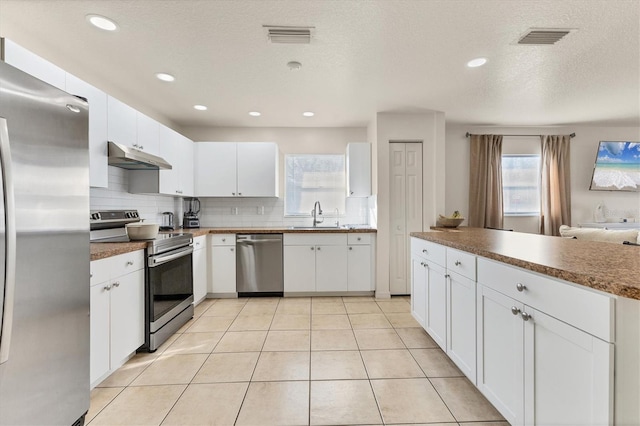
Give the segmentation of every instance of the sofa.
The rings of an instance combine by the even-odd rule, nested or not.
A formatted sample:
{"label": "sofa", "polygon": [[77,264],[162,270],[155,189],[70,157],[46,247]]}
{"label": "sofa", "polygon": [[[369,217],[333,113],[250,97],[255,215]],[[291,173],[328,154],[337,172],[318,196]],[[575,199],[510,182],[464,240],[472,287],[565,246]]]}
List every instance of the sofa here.
{"label": "sofa", "polygon": [[631,229],[617,230],[594,228],[584,228],[572,227],[565,225],[561,225],[559,231],[562,237],[594,241],[616,243],[621,244],[626,241],[630,243],[640,244],[640,229]]}

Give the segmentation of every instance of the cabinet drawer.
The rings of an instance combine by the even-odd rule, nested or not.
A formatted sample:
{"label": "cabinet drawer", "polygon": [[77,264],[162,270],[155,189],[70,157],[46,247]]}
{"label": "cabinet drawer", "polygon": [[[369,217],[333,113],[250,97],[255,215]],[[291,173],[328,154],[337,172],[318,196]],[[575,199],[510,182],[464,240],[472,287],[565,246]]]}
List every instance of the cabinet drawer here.
{"label": "cabinet drawer", "polygon": [[211,236],[211,245],[216,246],[226,246],[235,245],[236,243],[236,238],[235,234],[214,234],[212,235]]}
{"label": "cabinet drawer", "polygon": [[444,246],[427,241],[417,238],[411,238],[411,252],[427,260],[429,260],[441,266],[446,266],[446,247]]}
{"label": "cabinet drawer", "polygon": [[348,236],[348,245],[370,245],[371,243],[372,234],[364,233],[349,233]]}
{"label": "cabinet drawer", "polygon": [[477,274],[479,283],[502,293],[526,305],[558,319],[608,342],[614,342],[614,326],[615,306],[614,298],[568,282],[548,277],[516,267],[478,257],[477,266]]}
{"label": "cabinet drawer", "polygon": [[206,244],[206,240],[207,236],[205,235],[201,236],[200,236],[193,239],[193,243],[194,251],[197,250],[203,249],[204,248]]}
{"label": "cabinet drawer", "polygon": [[454,249],[446,248],[446,256],[447,270],[450,272],[455,272],[476,282],[476,256],[469,253]]}
{"label": "cabinet drawer", "polygon": [[110,271],[112,263],[111,264],[112,258],[105,258],[107,259],[96,260],[90,262],[90,287],[95,285],[109,280],[110,276]]}
{"label": "cabinet drawer", "polygon": [[347,233],[302,233],[298,234],[294,233],[285,233],[283,236],[283,245],[313,245],[311,246],[320,245],[347,245]]}
{"label": "cabinet drawer", "polygon": [[121,276],[144,268],[145,264],[144,254],[144,250],[139,250],[137,251],[116,256],[111,259],[111,277]]}

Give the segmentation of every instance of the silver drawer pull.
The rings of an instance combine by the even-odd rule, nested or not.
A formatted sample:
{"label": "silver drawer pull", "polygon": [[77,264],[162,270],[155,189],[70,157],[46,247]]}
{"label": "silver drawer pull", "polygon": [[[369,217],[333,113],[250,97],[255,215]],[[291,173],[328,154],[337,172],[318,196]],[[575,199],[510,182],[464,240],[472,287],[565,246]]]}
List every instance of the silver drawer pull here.
{"label": "silver drawer pull", "polygon": [[126,264],[127,266],[131,266],[135,263],[132,261],[127,261]]}
{"label": "silver drawer pull", "polygon": [[525,321],[529,321],[531,319],[531,315],[525,312],[522,312],[521,315],[523,320]]}
{"label": "silver drawer pull", "polygon": [[428,252],[425,248],[424,250],[423,248],[422,253],[427,254],[428,254]]}
{"label": "silver drawer pull", "polygon": [[121,284],[117,281],[113,283],[113,287],[119,287],[120,285]]}
{"label": "silver drawer pull", "polygon": [[458,260],[455,261],[455,266],[460,266],[462,263]]}
{"label": "silver drawer pull", "polygon": [[107,285],[102,288],[106,291],[110,291],[111,287],[111,285]]}
{"label": "silver drawer pull", "polygon": [[511,309],[511,311],[513,315],[517,315],[521,312],[520,309],[514,306],[512,306]]}
{"label": "silver drawer pull", "polygon": [[517,283],[516,287],[517,291],[522,292],[527,289],[526,286],[521,283]]}
{"label": "silver drawer pull", "polygon": [[352,250],[354,249],[351,247],[349,247],[350,252]]}

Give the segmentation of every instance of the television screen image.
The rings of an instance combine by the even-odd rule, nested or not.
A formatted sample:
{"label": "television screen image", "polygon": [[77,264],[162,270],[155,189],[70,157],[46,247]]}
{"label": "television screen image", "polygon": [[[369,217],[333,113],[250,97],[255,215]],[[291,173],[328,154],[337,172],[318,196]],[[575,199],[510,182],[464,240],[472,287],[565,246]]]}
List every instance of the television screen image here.
{"label": "television screen image", "polygon": [[596,190],[631,191],[640,191],[640,142],[618,141],[600,141],[596,161],[594,166],[590,190]]}

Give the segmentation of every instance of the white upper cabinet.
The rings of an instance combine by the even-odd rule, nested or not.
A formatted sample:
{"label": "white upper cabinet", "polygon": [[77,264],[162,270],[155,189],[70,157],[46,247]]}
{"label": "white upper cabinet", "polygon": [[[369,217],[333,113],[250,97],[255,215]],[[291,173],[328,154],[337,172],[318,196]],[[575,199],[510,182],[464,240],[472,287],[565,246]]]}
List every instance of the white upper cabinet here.
{"label": "white upper cabinet", "polygon": [[66,71],[62,69],[35,54],[7,39],[4,39],[4,61],[9,64],[49,84],[62,90],[65,90]]}
{"label": "white upper cabinet", "polygon": [[194,174],[195,176],[195,196],[212,197],[278,197],[278,144],[257,142],[247,143],[223,142],[197,142],[195,146]]}
{"label": "white upper cabinet", "polygon": [[137,111],[136,117],[137,131],[137,143],[134,144],[133,147],[155,155],[159,155],[159,138],[160,124],[156,121],[145,115]]}
{"label": "white upper cabinet", "polygon": [[354,197],[366,197],[371,195],[371,144],[367,143],[349,143],[347,146],[346,161],[347,173],[347,196]]}
{"label": "white upper cabinet", "polygon": [[136,148],[137,142],[137,111],[131,107],[115,98],[108,96],[108,137],[110,141],[129,147]]}
{"label": "white upper cabinet", "polygon": [[179,151],[180,154],[178,158],[177,164],[179,164],[179,176],[181,195],[184,196],[194,196],[194,142],[180,134],[181,141]]}
{"label": "white upper cabinet", "polygon": [[90,173],[90,186],[108,188],[108,147],[107,143],[108,139],[107,118],[107,94],[67,72],[66,77],[66,91],[72,94],[86,98],[89,104],[89,151]]}

